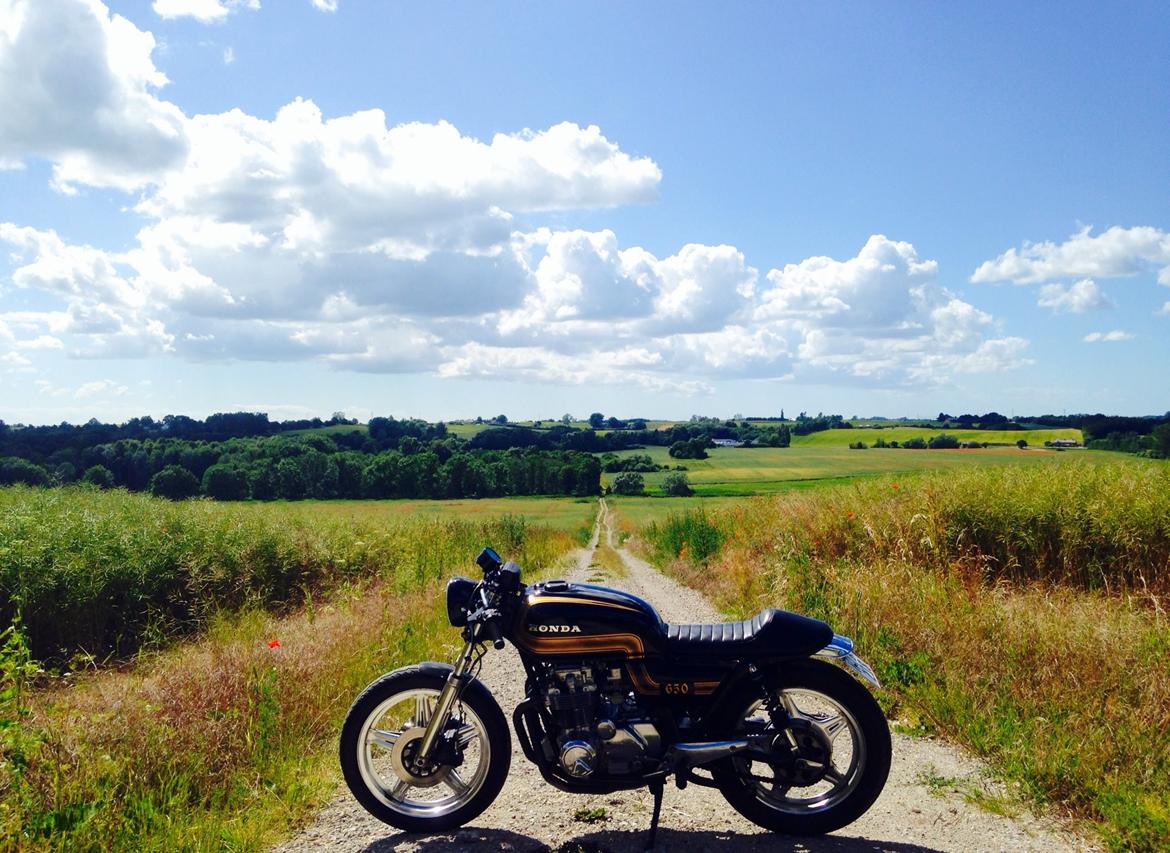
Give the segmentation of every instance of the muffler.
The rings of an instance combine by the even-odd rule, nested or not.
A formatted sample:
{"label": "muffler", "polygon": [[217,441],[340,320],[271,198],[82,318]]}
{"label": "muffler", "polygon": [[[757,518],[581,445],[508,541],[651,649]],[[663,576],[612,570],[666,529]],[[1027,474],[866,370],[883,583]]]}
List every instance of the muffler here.
{"label": "muffler", "polygon": [[723,759],[749,748],[749,742],[745,740],[718,741],[675,744],[667,750],[665,758],[668,767],[677,772],[686,770]]}

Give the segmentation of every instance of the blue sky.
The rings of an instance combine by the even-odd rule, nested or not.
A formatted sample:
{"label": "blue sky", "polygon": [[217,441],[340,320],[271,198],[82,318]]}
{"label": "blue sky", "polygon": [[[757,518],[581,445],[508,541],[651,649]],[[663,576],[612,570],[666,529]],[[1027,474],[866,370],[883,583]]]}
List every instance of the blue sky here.
{"label": "blue sky", "polygon": [[279,417],[315,414],[552,417],[567,412],[676,417],[810,411],[918,416],[953,410],[1162,412],[1170,407],[1170,15],[1164,5],[990,4],[462,4],[244,0],[0,0],[0,412],[1,419],[28,423],[259,408]]}

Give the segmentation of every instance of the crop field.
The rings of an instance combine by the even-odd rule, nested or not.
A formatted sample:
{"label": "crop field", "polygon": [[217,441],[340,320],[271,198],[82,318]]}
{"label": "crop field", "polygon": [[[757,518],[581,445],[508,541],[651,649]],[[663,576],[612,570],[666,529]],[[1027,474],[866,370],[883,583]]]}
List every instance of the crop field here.
{"label": "crop field", "polygon": [[[616,500],[617,511],[642,521],[635,544],[668,571],[705,592],[726,612],[740,618],[767,606],[781,606],[823,619],[858,642],[858,651],[875,666],[884,685],[882,700],[906,731],[946,735],[986,758],[1026,796],[1095,823],[1113,850],[1170,850],[1170,561],[1170,463],[1088,452],[1063,454],[1058,469],[1041,466],[995,466],[872,479],[798,493],[735,501]],[[689,506],[689,512],[644,514],[647,505]]]}
{"label": "crop field", "polygon": [[294,518],[309,519],[314,517],[341,519],[370,524],[398,523],[406,519],[426,517],[442,520],[480,521],[508,516],[523,518],[527,523],[587,538],[597,511],[596,498],[548,497],[507,497],[495,498],[443,500],[342,500],[287,502],[274,502],[266,505],[250,504],[259,511],[266,511],[264,507],[276,508]]}
{"label": "crop field", "polygon": [[1013,445],[1020,439],[1025,439],[1031,447],[1042,447],[1045,441],[1068,439],[1082,442],[1081,429],[995,430],[955,429],[933,429],[905,426],[884,426],[880,428],[869,427],[849,429],[834,429],[815,432],[805,436],[792,436],[792,446],[814,446],[819,447],[836,446],[847,447],[850,443],[859,441],[871,445],[880,438],[887,442],[896,441],[900,443],[916,438],[927,440],[941,434],[951,435],[962,442],[982,442]]}
{"label": "crop field", "polygon": [[[850,449],[846,446],[824,446],[797,444],[787,448],[712,448],[706,460],[676,459],[669,456],[667,448],[655,447],[619,452],[618,456],[637,454],[649,455],[657,464],[670,466],[683,465],[695,493],[706,496],[766,494],[842,482],[859,477],[928,470],[973,468],[992,465],[1059,465],[1078,461],[1087,451],[1058,451],[1032,448],[996,447],[967,450]],[[656,490],[667,472],[643,474],[648,492]],[[614,475],[603,473],[603,485],[608,485]],[[840,433],[857,434],[849,430],[834,430]],[[1096,459],[1100,452],[1092,451]]]}

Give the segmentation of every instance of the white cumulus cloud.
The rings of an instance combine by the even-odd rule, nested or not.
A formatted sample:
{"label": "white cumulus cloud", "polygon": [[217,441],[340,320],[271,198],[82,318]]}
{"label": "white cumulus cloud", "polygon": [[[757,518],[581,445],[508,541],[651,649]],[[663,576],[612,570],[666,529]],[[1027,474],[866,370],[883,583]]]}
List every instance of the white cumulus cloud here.
{"label": "white cumulus cloud", "polygon": [[1043,285],[1040,290],[1038,302],[1039,306],[1049,308],[1057,312],[1066,311],[1074,313],[1081,313],[1114,307],[1113,303],[1092,279],[1081,279],[1068,286],[1057,283]]}
{"label": "white cumulus cloud", "polygon": [[1086,335],[1083,340],[1088,343],[1111,342],[1120,342],[1129,340],[1133,338],[1134,334],[1121,330],[1112,330],[1105,332],[1093,332]]}
{"label": "white cumulus cloud", "polygon": [[1024,243],[1019,249],[1011,248],[996,258],[982,263],[971,276],[972,283],[1007,281],[1019,284],[1037,284],[1063,278],[1109,278],[1130,276],[1155,270],[1160,284],[1170,285],[1170,234],[1152,226],[1125,227],[1113,226],[1096,235],[1091,234],[1091,227],[1085,227],[1061,243],[1050,242]]}
{"label": "white cumulus cloud", "polygon": [[[605,382],[701,394],[720,378],[789,378],[891,385],[940,382],[957,373],[1002,370],[1028,363],[1022,338],[1003,335],[993,317],[942,286],[937,261],[920,257],[914,244],[874,234],[852,258],[810,257],[760,272],[737,246],[685,243],[666,255],[624,243],[614,231],[548,228],[549,213],[649,202],[657,197],[662,172],[652,158],[630,154],[595,126],[569,122],[475,139],[446,121],[395,123],[378,108],[328,117],[310,100],[297,99],[266,118],[241,111],[189,116],[153,94],[167,81],[150,60],[155,40],[94,0],[0,0],[0,104],[13,92],[16,113],[0,112],[0,160],[49,159],[60,187],[84,184],[140,190],[133,211],[144,222],[130,247],[116,251],[70,243],[53,231],[0,222],[0,240],[11,248],[10,290],[35,292],[45,311],[0,311],[4,348],[24,359],[49,346],[80,358],[172,356],[198,360],[314,360],[342,370],[504,378],[570,384]],[[219,0],[156,0],[158,14],[216,20],[240,4]],[[1051,299],[1085,301],[1081,282]],[[17,84],[38,77],[49,81],[38,89]]]}
{"label": "white cumulus cloud", "polygon": [[190,17],[202,23],[213,23],[224,20],[234,8],[243,7],[254,10],[260,9],[260,0],[154,0],[152,7],[153,11],[164,19]]}
{"label": "white cumulus cloud", "polygon": [[64,191],[79,183],[129,189],[143,186],[181,160],[186,150],[185,117],[177,107],[154,94],[168,81],[151,61],[156,39],[119,15],[111,15],[99,0],[3,0],[0,9],[0,162],[17,165],[34,156],[53,163],[55,184]]}

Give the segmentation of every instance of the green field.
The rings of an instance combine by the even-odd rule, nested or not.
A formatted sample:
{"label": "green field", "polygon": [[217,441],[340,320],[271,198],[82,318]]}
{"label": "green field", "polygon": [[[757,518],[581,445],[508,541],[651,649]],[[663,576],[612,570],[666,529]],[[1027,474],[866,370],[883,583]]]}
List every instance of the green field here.
{"label": "green field", "polygon": [[[883,449],[851,450],[846,446],[795,444],[789,448],[713,448],[705,460],[679,460],[670,457],[665,447],[655,447],[619,452],[618,456],[637,454],[649,455],[656,463],[673,467],[684,464],[689,481],[697,494],[705,496],[766,494],[848,481],[853,478],[918,471],[1015,464],[1025,465],[1064,464],[1081,459],[1087,452],[1078,450],[1064,452],[1032,448],[1021,450],[1015,447],[995,447],[972,450],[927,450]],[[667,472],[644,474],[647,492],[655,492]],[[603,485],[609,485],[614,474],[602,474]],[[851,434],[855,431],[838,430],[833,432]],[[1093,451],[1094,458],[1099,458],[1099,452]]]}
{"label": "green field", "polygon": [[871,445],[880,438],[888,442],[896,440],[900,443],[915,438],[929,439],[940,434],[951,435],[963,442],[984,442],[995,444],[1015,445],[1018,440],[1025,439],[1031,447],[1042,447],[1045,441],[1061,439],[1071,439],[1082,443],[1082,432],[1078,429],[997,430],[953,429],[934,429],[906,426],[888,426],[879,428],[873,427],[825,430],[802,436],[793,436],[793,446],[836,446],[847,447],[851,443],[860,441]]}

